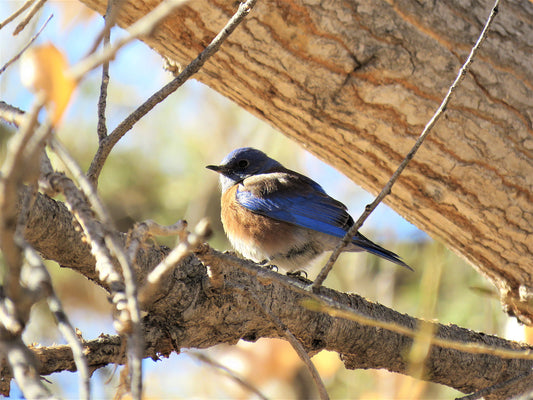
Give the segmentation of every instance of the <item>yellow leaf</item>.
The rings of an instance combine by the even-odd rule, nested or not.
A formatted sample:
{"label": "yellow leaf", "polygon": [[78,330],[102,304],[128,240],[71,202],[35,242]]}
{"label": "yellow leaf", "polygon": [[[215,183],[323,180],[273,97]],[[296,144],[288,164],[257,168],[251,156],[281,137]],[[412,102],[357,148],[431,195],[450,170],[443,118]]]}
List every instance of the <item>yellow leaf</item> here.
{"label": "yellow leaf", "polygon": [[52,44],[46,44],[41,46],[37,46],[32,48],[22,56],[21,63],[21,81],[31,92],[44,96],[46,106],[52,118],[53,126],[58,124],[68,104],[77,82],[66,74],[68,67],[68,62],[62,53]]}

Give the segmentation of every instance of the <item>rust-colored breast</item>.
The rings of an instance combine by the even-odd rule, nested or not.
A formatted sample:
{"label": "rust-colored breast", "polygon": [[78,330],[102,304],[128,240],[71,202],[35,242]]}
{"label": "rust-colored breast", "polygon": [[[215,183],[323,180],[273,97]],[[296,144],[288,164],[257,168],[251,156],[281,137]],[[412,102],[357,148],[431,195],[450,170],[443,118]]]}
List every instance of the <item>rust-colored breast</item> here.
{"label": "rust-colored breast", "polygon": [[250,258],[256,261],[261,261],[264,259],[268,259],[277,254],[284,253],[293,245],[298,228],[294,225],[257,214],[247,209],[238,203],[236,199],[237,184],[223,194],[221,200],[221,218],[225,232],[235,249],[246,257]]}

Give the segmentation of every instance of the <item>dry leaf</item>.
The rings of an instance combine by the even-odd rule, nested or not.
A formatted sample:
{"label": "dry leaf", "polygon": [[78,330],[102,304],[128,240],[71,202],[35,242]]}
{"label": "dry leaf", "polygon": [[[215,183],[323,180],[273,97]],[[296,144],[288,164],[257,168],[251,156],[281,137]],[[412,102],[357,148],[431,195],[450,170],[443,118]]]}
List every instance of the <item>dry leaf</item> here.
{"label": "dry leaf", "polygon": [[43,95],[45,100],[47,109],[51,116],[53,125],[58,124],[69,102],[71,96],[76,86],[76,81],[67,75],[68,63],[63,54],[52,44],[45,44],[45,45],[34,47],[29,50],[22,56],[21,63],[21,81],[29,90],[36,94]]}

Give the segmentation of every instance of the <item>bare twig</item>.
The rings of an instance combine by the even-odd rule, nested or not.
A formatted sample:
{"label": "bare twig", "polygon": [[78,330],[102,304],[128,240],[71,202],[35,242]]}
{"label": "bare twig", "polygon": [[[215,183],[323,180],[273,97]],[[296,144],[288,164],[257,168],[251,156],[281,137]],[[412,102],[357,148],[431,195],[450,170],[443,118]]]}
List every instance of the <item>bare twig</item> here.
{"label": "bare twig", "polygon": [[[99,100],[98,101],[98,119],[97,132],[100,143],[107,135],[106,116],[107,94],[107,90],[109,82],[109,59],[102,64],[102,75]],[[95,51],[101,40],[103,40],[104,49],[110,45],[110,36],[111,28],[114,24],[118,13],[119,7],[117,3],[122,4],[112,0],[108,0],[107,10],[104,19],[105,24],[102,31],[89,54],[93,53]]]}
{"label": "bare twig", "polygon": [[0,70],[0,75],[13,63],[18,60],[21,56],[33,43],[41,33],[44,29],[53,16],[53,14],[51,14],[42,26],[38,31],[30,40],[14,57],[4,64],[4,65]]}
{"label": "bare twig", "polygon": [[18,127],[22,125],[25,120],[26,113],[18,108],[8,104],[3,101],[0,101],[0,118],[6,122],[11,123]]}
{"label": "bare twig", "polygon": [[0,29],[1,29],[16,18],[35,2],[35,0],[27,0],[23,5],[22,7],[21,7],[7,18],[3,21],[0,24]]}
{"label": "bare twig", "polygon": [[36,0],[38,1],[34,4],[33,4],[30,10],[24,19],[18,24],[13,33],[14,36],[21,32],[23,30],[33,17],[40,9],[44,4],[47,0]]}
{"label": "bare twig", "polygon": [[[98,117],[97,132],[100,143],[107,135],[106,116],[107,94],[107,90],[109,82],[109,61],[107,61],[102,64],[102,76],[100,90],[100,94],[98,102]],[[110,41],[110,31],[108,30],[104,37],[104,46],[108,45]]]}
{"label": "bare twig", "polygon": [[101,143],[95,156],[89,168],[87,175],[92,183],[96,185],[100,173],[107,158],[115,144],[143,117],[159,103],[175,91],[203,66],[203,65],[220,47],[227,38],[250,12],[257,0],[248,0],[244,3],[241,3],[238,10],[219,33],[203,51],[172,81],[155,93],[123,121],[119,124],[107,138]]}
{"label": "bare twig", "polygon": [[77,80],[82,78],[90,71],[106,61],[110,61],[123,46],[141,37],[151,34],[157,25],[163,20],[170,15],[171,12],[190,0],[166,0],[160,4],[145,16],[130,26],[126,31],[127,35],[120,39],[112,46],[104,48],[103,52],[99,54],[94,53],[73,67],[70,71],[71,76]]}
{"label": "bare twig", "polygon": [[263,400],[268,400],[266,396],[261,393],[258,388],[257,388],[249,382],[239,376],[233,371],[227,367],[221,364],[209,357],[204,354],[197,352],[188,352],[187,354],[194,357],[203,362],[217,369],[222,371],[226,374],[233,380],[240,385],[249,391],[254,394],[259,398]]}
{"label": "bare twig", "polygon": [[499,0],[496,0],[489,16],[476,43],[472,48],[470,53],[467,59],[459,71],[457,76],[437,110],[424,128],[418,139],[385,186],[373,202],[367,205],[363,213],[346,234],[337,246],[315,280],[311,288],[313,290],[318,289],[323,283],[343,249],[349,244],[357,231],[372,212],[391,191],[392,187],[408,164],[414,156],[431,130],[438,120],[444,113],[449,102],[453,94],[466,75],[470,66],[480,47],[486,38],[489,28],[493,21],[498,11]]}
{"label": "bare twig", "polygon": [[109,42],[105,43],[105,38],[109,36],[111,29],[115,24],[116,19],[119,11],[124,1],[125,0],[108,0],[107,10],[104,19],[105,23],[101,31],[97,36],[87,55],[87,57],[96,51],[102,40],[104,40],[104,47],[108,46]]}

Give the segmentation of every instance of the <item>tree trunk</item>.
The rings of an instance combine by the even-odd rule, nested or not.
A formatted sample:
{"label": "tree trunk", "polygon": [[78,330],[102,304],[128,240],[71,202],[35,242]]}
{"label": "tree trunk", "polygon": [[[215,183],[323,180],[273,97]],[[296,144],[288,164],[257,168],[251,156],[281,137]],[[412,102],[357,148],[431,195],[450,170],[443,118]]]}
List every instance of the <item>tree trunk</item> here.
{"label": "tree trunk", "polygon": [[[261,0],[248,18],[197,75],[198,79],[272,125],[373,193],[381,189],[408,151],[442,99],[479,34],[492,6],[492,0],[474,1],[421,2],[412,0],[321,2],[309,0]],[[533,193],[532,121],[533,99],[533,3],[525,1],[503,1],[489,35],[469,73],[446,112],[385,201],[401,215],[467,259],[497,286],[506,310],[528,324],[533,322],[531,299],[533,295]],[[180,63],[188,63],[204,48],[238,7],[235,1],[195,0],[180,9],[144,41],[161,55]],[[144,15],[159,2],[149,0],[127,0],[121,6],[117,24],[125,28]],[[80,0],[100,13],[105,13],[108,0]]]}

